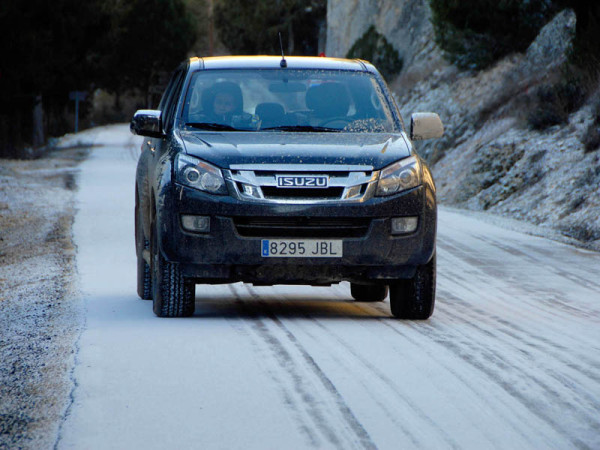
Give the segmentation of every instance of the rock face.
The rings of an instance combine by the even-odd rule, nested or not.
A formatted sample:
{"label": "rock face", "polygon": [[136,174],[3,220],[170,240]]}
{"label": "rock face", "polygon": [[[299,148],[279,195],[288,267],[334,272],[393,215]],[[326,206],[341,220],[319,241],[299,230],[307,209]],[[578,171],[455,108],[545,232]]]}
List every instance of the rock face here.
{"label": "rock face", "polygon": [[528,49],[526,53],[526,64],[532,70],[544,67],[551,67],[564,62],[566,54],[570,47],[575,32],[576,18],[574,13],[570,8],[558,13],[553,20],[543,27],[538,36]]}
{"label": "rock face", "polygon": [[431,16],[427,0],[407,0],[403,1],[385,0],[329,0],[327,10],[327,36],[326,55],[334,57],[345,57],[349,50],[357,39],[372,25],[391,42],[399,52],[404,61],[405,67],[409,68],[408,72],[418,71],[428,73],[434,68],[442,64],[441,53],[433,43],[433,28],[430,21]]}
{"label": "rock face", "polygon": [[600,150],[586,152],[580,140],[593,121],[594,105],[588,104],[569,116],[568,123],[554,126],[543,132],[531,131],[527,125],[527,114],[531,113],[535,90],[541,85],[554,83],[562,72],[575,30],[576,18],[572,10],[564,10],[545,26],[525,53],[510,55],[484,71],[472,73],[460,71],[442,60],[440,51],[434,44],[431,14],[426,0],[411,1],[373,0],[330,0],[328,6],[328,28],[327,47],[329,56],[344,56],[353,43],[372,23],[398,50],[406,62],[402,73],[390,83],[406,122],[414,111],[436,111],[443,120],[446,131],[442,139],[417,143],[417,150],[432,166],[438,189],[438,197],[442,202],[476,210],[487,210],[553,228],[594,248],[600,249]]}

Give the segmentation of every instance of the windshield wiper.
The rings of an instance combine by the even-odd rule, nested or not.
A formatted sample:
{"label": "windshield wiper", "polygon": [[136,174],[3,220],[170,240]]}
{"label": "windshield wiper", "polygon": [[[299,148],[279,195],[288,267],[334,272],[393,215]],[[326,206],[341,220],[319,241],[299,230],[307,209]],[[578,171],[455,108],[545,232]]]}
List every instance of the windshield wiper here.
{"label": "windshield wiper", "polygon": [[224,131],[239,131],[239,130],[231,126],[224,124],[215,123],[199,122],[190,122],[185,125],[195,128],[203,130]]}
{"label": "windshield wiper", "polygon": [[337,128],[325,127],[305,125],[284,125],[280,126],[263,128],[259,131],[288,131],[311,132],[341,132],[342,130]]}

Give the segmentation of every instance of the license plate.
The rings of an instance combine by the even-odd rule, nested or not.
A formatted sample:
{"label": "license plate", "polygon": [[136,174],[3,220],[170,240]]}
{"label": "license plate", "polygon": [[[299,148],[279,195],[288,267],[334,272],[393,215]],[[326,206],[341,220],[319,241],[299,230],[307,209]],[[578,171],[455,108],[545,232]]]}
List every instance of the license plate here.
{"label": "license plate", "polygon": [[262,257],[296,257],[305,258],[328,257],[342,257],[343,240],[328,240],[306,239],[299,240],[277,239],[262,240],[261,253]]}

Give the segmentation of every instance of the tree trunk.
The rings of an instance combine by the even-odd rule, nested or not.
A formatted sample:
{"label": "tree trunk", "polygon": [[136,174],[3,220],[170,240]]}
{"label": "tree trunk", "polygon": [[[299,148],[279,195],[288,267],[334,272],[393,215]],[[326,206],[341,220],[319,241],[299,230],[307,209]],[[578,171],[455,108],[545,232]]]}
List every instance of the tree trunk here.
{"label": "tree trunk", "polygon": [[325,54],[326,50],[327,36],[327,25],[326,20],[320,20],[318,23],[318,33],[317,52],[318,56],[322,54],[326,56]]}
{"label": "tree trunk", "polygon": [[45,144],[44,121],[44,114],[43,107],[42,96],[38,94],[34,99],[32,121],[32,146],[35,148],[41,147]]}
{"label": "tree trunk", "polygon": [[288,24],[288,49],[287,54],[289,55],[293,55],[294,53],[294,40],[293,25],[291,19]]}
{"label": "tree trunk", "polygon": [[117,113],[121,111],[120,92],[117,90],[114,95],[115,95],[114,100],[114,109]]}

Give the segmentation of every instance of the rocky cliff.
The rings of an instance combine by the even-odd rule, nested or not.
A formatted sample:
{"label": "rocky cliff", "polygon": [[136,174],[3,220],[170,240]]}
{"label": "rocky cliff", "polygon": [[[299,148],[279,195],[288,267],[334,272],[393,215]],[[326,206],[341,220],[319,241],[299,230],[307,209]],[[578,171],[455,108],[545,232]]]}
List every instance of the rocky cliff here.
{"label": "rocky cliff", "polygon": [[345,57],[355,41],[372,25],[392,43],[404,60],[405,68],[402,75],[402,79],[419,78],[429,75],[432,71],[444,65],[441,53],[433,41],[433,28],[430,21],[430,12],[426,0],[407,0],[403,1],[383,0],[329,0],[327,10],[327,34],[326,55],[333,57]]}
{"label": "rocky cliff", "polygon": [[388,80],[396,96],[406,122],[414,111],[438,111],[446,127],[445,137],[437,141],[418,143],[418,152],[431,163],[441,202],[475,210],[484,210],[521,219],[556,230],[593,248],[600,249],[600,150],[586,150],[581,141],[598,111],[598,95],[569,116],[565,124],[552,126],[544,131],[531,131],[526,118],[532,114],[536,89],[554,81],[564,68],[567,54],[576,24],[575,14],[569,10],[563,11],[544,27],[525,53],[511,55],[486,70],[478,72],[462,72],[444,61],[441,52],[435,45],[427,0],[330,0],[328,4],[327,56],[344,56],[353,43],[372,24],[398,49],[405,62],[403,70],[395,80]]}

